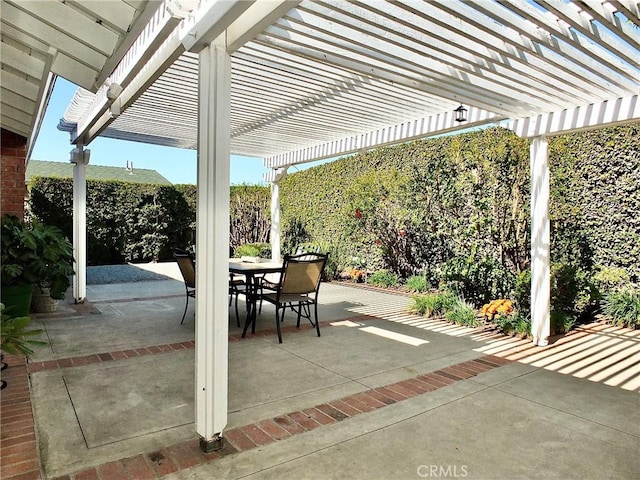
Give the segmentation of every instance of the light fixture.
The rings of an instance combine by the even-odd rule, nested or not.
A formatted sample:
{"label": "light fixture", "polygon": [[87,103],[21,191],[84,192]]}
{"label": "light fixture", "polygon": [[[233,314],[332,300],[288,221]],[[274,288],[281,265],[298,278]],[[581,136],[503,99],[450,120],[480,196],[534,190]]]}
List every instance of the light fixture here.
{"label": "light fixture", "polygon": [[462,103],[460,106],[453,110],[456,114],[455,122],[462,122],[467,120],[466,115],[467,109],[463,107]]}

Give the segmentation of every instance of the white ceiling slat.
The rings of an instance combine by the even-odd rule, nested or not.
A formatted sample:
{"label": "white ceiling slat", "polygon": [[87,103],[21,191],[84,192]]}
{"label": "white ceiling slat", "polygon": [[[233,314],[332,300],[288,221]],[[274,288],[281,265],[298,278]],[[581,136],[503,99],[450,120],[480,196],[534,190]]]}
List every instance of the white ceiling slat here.
{"label": "white ceiling slat", "polygon": [[636,29],[626,22],[627,19],[623,20],[614,15],[610,9],[605,8],[601,0],[597,1],[591,0],[580,0],[590,8],[590,13],[594,16],[596,20],[608,26],[608,30],[615,30],[617,36],[624,40],[624,41],[637,48],[640,46],[639,41],[640,40]]}
{"label": "white ceiling slat", "polygon": [[[281,30],[277,32],[283,32],[285,38],[276,37],[270,28],[268,37],[261,37],[257,41],[285,51],[292,51],[299,55],[321,63],[328,62],[359,73],[365,76],[377,77],[393,83],[397,83],[402,85],[455,101],[478,105],[488,109],[500,110],[506,113],[513,110],[505,109],[502,101],[490,92],[484,92],[474,95],[460,80],[456,80],[457,85],[452,85],[453,79],[440,80],[432,78],[416,78],[407,76],[405,72],[400,72],[393,66],[378,62],[373,59],[359,56],[352,52],[339,51],[337,45],[324,47],[317,42],[292,34],[295,38],[295,42],[286,38],[288,33]],[[516,109],[521,115],[527,115],[530,110],[521,106]],[[494,98],[495,104],[488,101],[490,97]]]}
{"label": "white ceiling slat", "polygon": [[75,0],[66,0],[66,4],[94,17],[96,21],[100,21],[100,25],[118,33],[120,36],[130,30],[132,21],[136,14],[136,8],[124,2],[106,2],[102,1],[86,2],[82,2]]}
{"label": "white ceiling slat", "polygon": [[[118,40],[118,36],[65,3],[56,1],[28,1],[24,2],[16,2],[15,5],[21,10],[28,13],[33,20],[41,29],[45,26],[52,30],[57,31],[82,42],[87,42],[87,45],[97,50],[106,57],[112,54]],[[65,49],[62,45],[57,47],[61,50]],[[13,2],[13,0],[5,0],[5,2]],[[3,5],[3,16],[5,7]]]}
{"label": "white ceiling slat", "polygon": [[[50,70],[98,94],[78,93],[61,122],[65,130],[78,132],[78,140],[87,143],[98,135],[195,149],[197,141],[198,54],[185,51],[185,46],[200,49],[219,33],[224,33],[231,58],[231,151],[238,154],[275,159],[283,165],[470,127],[504,119],[518,119],[521,132],[555,132],[572,128],[591,128],[599,122],[613,124],[633,119],[637,108],[629,98],[637,98],[640,85],[640,24],[638,0],[484,0],[450,1],[413,0],[375,1],[318,0],[224,1],[115,0],[101,2],[74,0],[39,2],[2,0],[1,41],[3,128],[30,132],[34,127]],[[108,80],[125,88],[117,101],[123,110],[114,121],[106,94]],[[462,124],[453,122],[453,110],[462,102],[469,110],[470,119]]]}
{"label": "white ceiling slat", "polygon": [[[585,69],[602,78],[607,79],[615,85],[624,88],[629,88],[633,85],[626,76],[630,73],[628,69],[621,69],[619,63],[612,63],[611,58],[596,45],[571,31],[567,25],[559,20],[552,12],[542,12],[524,0],[502,0],[504,4],[508,6],[510,11],[527,19],[531,23],[542,20],[544,30],[534,24],[535,30],[539,32],[537,38],[530,28],[525,32],[542,43],[547,45],[555,51]],[[619,76],[611,77],[612,70],[618,72]],[[558,37],[553,36],[554,31]]]}
{"label": "white ceiling slat", "polygon": [[446,2],[438,5],[438,7],[465,20],[479,29],[477,35],[478,41],[485,42],[497,35],[502,38],[506,54],[515,59],[524,57],[528,63],[538,69],[539,74],[546,75],[549,68],[554,68],[552,80],[564,84],[575,82],[583,91],[589,93],[595,88],[604,89],[610,91],[612,95],[621,95],[623,92],[594,74],[575,62],[572,55],[561,55],[549,46],[549,42],[536,43],[530,39],[519,34],[509,27],[496,22],[498,17],[503,21],[499,14],[487,19],[484,11],[488,13],[492,11],[490,3],[467,4],[463,2]]}
{"label": "white ceiling slat", "polygon": [[20,71],[23,74],[38,80],[42,77],[46,62],[41,58],[29,54],[17,49],[5,42],[0,45],[0,62],[10,67]]}
{"label": "white ceiling slat", "polygon": [[[460,74],[470,77],[477,76],[497,86],[501,85],[509,91],[513,90],[515,86],[519,86],[522,91],[532,95],[549,99],[558,94],[558,88],[552,89],[553,82],[537,78],[529,68],[522,62],[516,65],[509,63],[502,64],[495,62],[489,64],[488,60],[477,56],[478,50],[477,45],[465,50],[461,48],[454,42],[446,43],[439,39],[421,32],[419,37],[415,35],[420,26],[414,25],[412,30],[413,36],[406,34],[401,38],[402,30],[407,31],[408,27],[393,24],[391,31],[384,30],[374,25],[360,23],[356,16],[359,12],[350,4],[346,4],[354,10],[352,17],[342,20],[339,13],[313,4],[313,11],[321,13],[331,23],[339,21],[344,26],[358,26],[359,30],[375,35],[378,40],[392,41],[401,48],[405,48],[404,57],[409,59],[415,51],[415,62],[423,61],[427,62],[430,58],[450,68],[458,70]],[[565,82],[565,76],[558,74],[554,81],[557,88],[557,82]],[[535,79],[537,88],[527,85]],[[566,88],[571,91],[574,87],[569,83]],[[353,34],[349,33],[348,38],[352,38]]]}
{"label": "white ceiling slat", "polygon": [[[13,7],[13,5],[4,3],[2,9],[2,22],[10,25],[25,33],[37,35],[37,38],[47,38],[48,45],[52,46],[61,52],[64,52],[81,64],[98,70],[99,66],[103,63],[106,56],[96,51],[87,45],[83,43],[76,42],[62,31],[48,25],[33,17],[25,17],[21,11]],[[84,87],[89,89],[89,86]]]}
{"label": "white ceiling slat", "polygon": [[11,105],[5,104],[3,101],[1,104],[0,111],[2,111],[2,114],[24,125],[29,126],[31,119],[31,115],[28,113],[20,110]]}
{"label": "white ceiling slat", "polygon": [[631,22],[637,27],[640,27],[640,3],[637,3],[632,0],[611,0],[607,2],[616,7],[616,9],[620,12]]}
{"label": "white ceiling slat", "polygon": [[6,89],[4,84],[2,84],[0,98],[4,104],[10,105],[17,109],[26,113],[32,113],[36,106],[35,101],[22,96],[15,92]]}
{"label": "white ceiling slat", "polygon": [[89,90],[95,81],[96,70],[79,63],[73,58],[68,56],[62,52],[58,52],[52,64],[51,69],[52,72],[80,86],[85,86]]}
{"label": "white ceiling slat", "polygon": [[4,128],[25,137],[29,137],[29,131],[30,125],[19,122],[12,118],[5,115],[4,113],[0,112],[0,121]]}
{"label": "white ceiling slat", "polygon": [[638,66],[640,60],[637,55],[637,51],[633,51],[604,29],[598,27],[595,23],[591,22],[582,14],[578,10],[573,4],[569,4],[556,0],[533,0],[542,5],[542,6],[556,14],[563,20],[568,23],[579,32],[605,48],[609,49],[616,54],[632,65]]}
{"label": "white ceiling slat", "polygon": [[4,89],[6,89],[30,100],[36,100],[39,88],[38,84],[25,81],[26,80],[13,74],[6,69],[2,69],[0,72],[0,83]]}

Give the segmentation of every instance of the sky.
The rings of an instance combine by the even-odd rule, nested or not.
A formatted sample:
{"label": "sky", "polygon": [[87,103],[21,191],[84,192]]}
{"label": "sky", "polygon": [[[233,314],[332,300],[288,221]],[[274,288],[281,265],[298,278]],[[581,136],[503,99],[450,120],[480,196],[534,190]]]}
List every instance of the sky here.
{"label": "sky", "polygon": [[[97,165],[126,167],[127,163],[133,162],[135,168],[156,170],[173,184],[196,183],[197,170],[196,151],[192,150],[158,146],[141,143],[99,137],[86,147],[91,151],[90,164]],[[72,98],[77,88],[74,84],[58,77],[37,139],[31,157],[34,160],[69,162],[69,153],[72,149],[69,133],[57,130],[57,126]],[[263,175],[267,170],[263,165],[262,159],[235,156],[231,155],[231,185],[245,184],[264,184]]]}

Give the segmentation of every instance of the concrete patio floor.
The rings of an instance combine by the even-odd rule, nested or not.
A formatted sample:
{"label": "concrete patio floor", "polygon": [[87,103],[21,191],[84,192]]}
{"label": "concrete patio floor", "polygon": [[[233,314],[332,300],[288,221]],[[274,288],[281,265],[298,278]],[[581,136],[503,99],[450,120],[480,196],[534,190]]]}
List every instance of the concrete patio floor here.
{"label": "concrete patio floor", "polygon": [[[191,304],[183,326],[179,324],[184,306],[184,288],[176,269],[160,264],[168,280],[88,287],[89,304],[78,308],[65,304],[57,315],[36,317],[32,325],[44,328],[48,345],[38,350],[28,366],[41,478],[135,478],[200,479],[221,478],[290,479],[527,478],[634,479],[640,477],[640,333],[600,324],[584,326],[541,350],[528,342],[477,329],[464,328],[407,314],[409,297],[337,284],[323,284],[320,291],[321,338],[306,326],[296,331],[293,315],[286,319],[282,345],[276,342],[273,307],[264,305],[255,336],[241,340],[232,310],[230,317],[229,370],[229,414],[224,451],[209,455],[198,453],[194,423],[194,318]],[[3,453],[3,478],[11,478],[8,460]]]}

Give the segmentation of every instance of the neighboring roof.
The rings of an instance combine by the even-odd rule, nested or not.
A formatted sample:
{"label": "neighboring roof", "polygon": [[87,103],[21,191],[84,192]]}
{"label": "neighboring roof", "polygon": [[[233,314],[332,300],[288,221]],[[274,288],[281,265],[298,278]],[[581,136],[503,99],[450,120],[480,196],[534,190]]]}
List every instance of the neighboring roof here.
{"label": "neighboring roof", "polygon": [[[111,180],[136,183],[172,185],[169,181],[155,170],[149,169],[140,169],[134,168],[130,170],[124,167],[115,167],[95,165],[88,164],[87,169],[87,180]],[[38,176],[46,177],[73,178],[73,164],[62,162],[48,161],[30,160],[27,165],[26,174],[26,181]]]}

